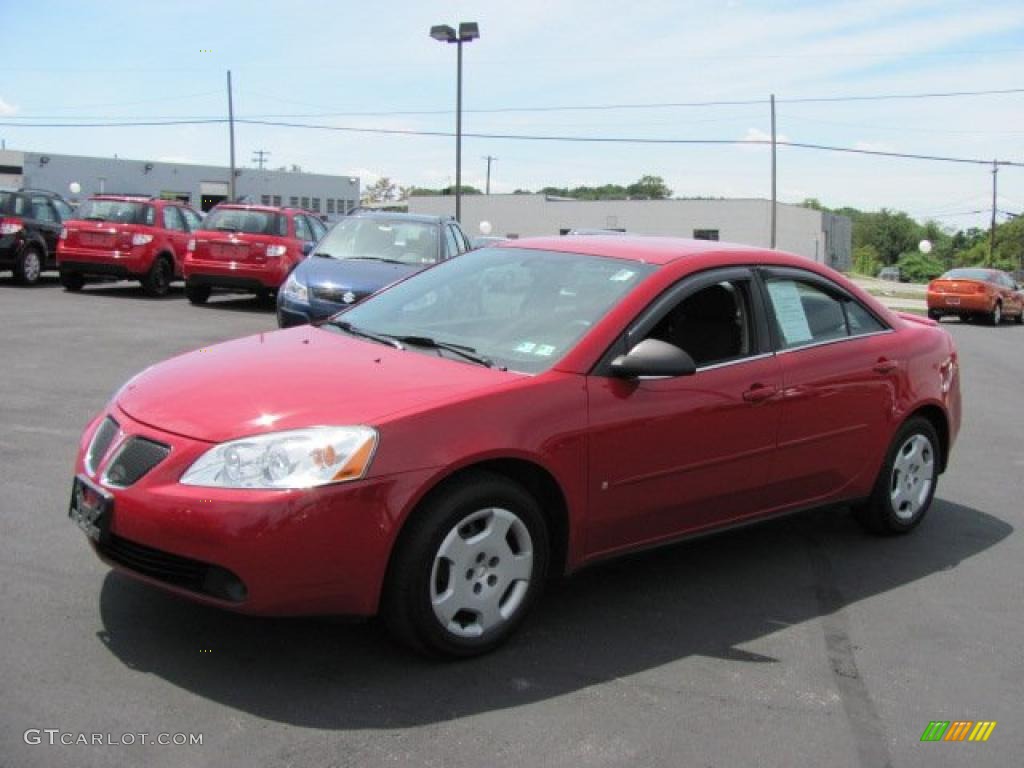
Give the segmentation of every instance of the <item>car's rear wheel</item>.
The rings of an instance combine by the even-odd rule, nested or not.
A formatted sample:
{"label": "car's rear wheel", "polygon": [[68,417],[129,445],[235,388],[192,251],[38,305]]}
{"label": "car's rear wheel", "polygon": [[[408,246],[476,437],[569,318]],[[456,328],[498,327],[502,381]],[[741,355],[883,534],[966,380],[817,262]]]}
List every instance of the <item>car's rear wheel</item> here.
{"label": "car's rear wheel", "polygon": [[168,256],[161,256],[154,260],[149,271],[141,281],[142,286],[146,294],[153,297],[164,297],[169,293],[171,282],[173,278],[173,266]]}
{"label": "car's rear wheel", "polygon": [[61,270],[59,274],[59,280],[64,289],[69,292],[77,292],[81,291],[85,283],[83,275],[77,272]]}
{"label": "car's rear wheel", "polygon": [[414,517],[398,543],[389,574],[383,609],[384,619],[396,637],[414,649],[434,655],[469,657],[493,650],[516,630],[541,592],[547,568],[549,551],[547,527],[537,502],[523,487],[500,475],[480,471],[457,481],[432,498]]}
{"label": "car's rear wheel", "polygon": [[201,285],[189,282],[186,282],[185,289],[186,296],[189,302],[194,305],[201,305],[207,302],[211,294],[211,287],[206,285]]}
{"label": "car's rear wheel", "polygon": [[940,311],[934,310],[928,310],[928,317],[933,320],[940,321],[943,315]]}
{"label": "car's rear wheel", "polygon": [[906,422],[897,432],[875,484],[872,494],[868,501],[855,508],[856,515],[861,524],[871,532],[881,534],[896,534],[908,532],[919,524],[929,509],[935,492],[940,464],[940,445],[936,431],[931,422],[922,417],[914,417]]}
{"label": "car's rear wheel", "polygon": [[1024,324],[1024,308],[1022,308],[1020,312],[1016,315],[1014,319],[1016,324],[1021,325],[1019,324]]}
{"label": "car's rear wheel", "polygon": [[16,281],[23,285],[35,285],[39,281],[43,266],[43,257],[37,246],[29,246],[24,249],[15,262],[13,273]]}
{"label": "car's rear wheel", "polygon": [[987,318],[989,323],[994,326],[998,326],[1002,320],[1002,307],[1001,302],[997,301]]}

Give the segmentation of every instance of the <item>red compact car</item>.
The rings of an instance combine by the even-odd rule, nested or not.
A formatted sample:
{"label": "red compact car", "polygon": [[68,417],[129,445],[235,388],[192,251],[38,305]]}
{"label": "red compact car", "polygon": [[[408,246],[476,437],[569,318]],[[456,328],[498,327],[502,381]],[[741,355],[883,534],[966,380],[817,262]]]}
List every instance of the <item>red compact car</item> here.
{"label": "red compact car", "polygon": [[265,299],[275,292],[294,267],[309,254],[315,244],[326,232],[326,228],[316,216],[301,209],[242,204],[220,204],[208,213],[200,229],[189,243],[184,268],[187,298],[194,304],[202,304],[208,300],[213,288],[256,294]]}
{"label": "red compact car", "polygon": [[1018,325],[1024,323],[1024,294],[1011,275],[999,270],[975,267],[954,269],[929,283],[927,293],[928,316],[937,320],[946,315],[956,315],[964,322],[974,317],[983,318],[993,325],[999,325],[1004,317],[1012,317]]}
{"label": "red compact car", "polygon": [[189,207],[177,201],[126,195],[96,195],[82,203],[63,227],[57,247],[57,259],[61,282],[67,291],[80,291],[89,276],[123,279],[138,279],[147,293],[154,296],[165,296],[173,279],[180,278],[190,232],[198,228],[202,217]]}
{"label": "red compact car", "polygon": [[961,410],[957,353],[950,335],[930,319],[893,313],[837,273],[801,257],[724,243],[657,238],[596,236],[521,240],[470,252],[417,273],[325,322],[222,343],[151,367],[125,384],[81,436],[70,511],[104,561],[139,579],[205,603],[254,614],[382,614],[400,639],[432,653],[461,656],[488,651],[510,635],[540,594],[545,579],[621,553],[814,506],[847,502],[867,529],[890,534],[907,532],[923,520],[959,430]]}

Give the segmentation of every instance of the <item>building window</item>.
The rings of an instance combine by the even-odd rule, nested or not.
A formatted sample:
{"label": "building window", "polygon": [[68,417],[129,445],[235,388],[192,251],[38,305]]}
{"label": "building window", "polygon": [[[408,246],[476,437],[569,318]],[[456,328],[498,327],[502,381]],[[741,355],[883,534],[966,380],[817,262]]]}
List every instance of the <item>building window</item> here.
{"label": "building window", "polygon": [[315,197],[311,199],[311,210],[315,211],[315,212],[319,213],[321,209],[320,206],[320,199]]}
{"label": "building window", "polygon": [[327,198],[326,201],[327,210],[327,214],[335,214],[335,200],[332,198]]}
{"label": "building window", "polygon": [[271,203],[271,196],[269,195],[262,195],[261,198],[261,203],[264,205],[270,205]]}
{"label": "building window", "polygon": [[718,241],[719,239],[719,230],[715,229],[695,229],[693,232],[693,239],[703,240]]}
{"label": "building window", "polygon": [[292,207],[297,207],[299,201],[298,197],[294,196],[290,196],[289,199],[289,206]]}
{"label": "building window", "polygon": [[356,206],[355,201],[348,199],[344,200],[345,208],[345,212],[347,213],[352,210]]}
{"label": "building window", "polygon": [[274,207],[275,206],[281,206],[282,202],[282,197],[279,195],[274,195],[272,198]]}
{"label": "building window", "polygon": [[301,199],[301,206],[304,210],[309,208],[309,198],[305,196],[304,195]]}

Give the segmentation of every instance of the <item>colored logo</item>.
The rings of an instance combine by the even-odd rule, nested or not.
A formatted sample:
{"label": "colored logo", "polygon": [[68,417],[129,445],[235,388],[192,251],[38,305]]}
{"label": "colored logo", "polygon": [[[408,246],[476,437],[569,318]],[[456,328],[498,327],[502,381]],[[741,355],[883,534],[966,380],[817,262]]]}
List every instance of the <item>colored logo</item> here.
{"label": "colored logo", "polygon": [[920,741],[925,742],[947,741],[954,742],[970,741],[975,742],[983,742],[988,740],[997,725],[997,721],[931,721],[923,732]]}

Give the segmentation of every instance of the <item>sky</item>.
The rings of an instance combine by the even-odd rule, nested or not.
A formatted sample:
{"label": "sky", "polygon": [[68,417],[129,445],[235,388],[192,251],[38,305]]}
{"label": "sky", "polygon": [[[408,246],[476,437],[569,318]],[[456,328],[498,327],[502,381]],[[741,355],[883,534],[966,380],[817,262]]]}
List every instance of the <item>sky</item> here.
{"label": "sky", "polygon": [[[920,99],[793,102],[809,98],[1024,89],[1024,3],[867,0],[828,2],[529,0],[326,2],[289,1],[145,2],[57,1],[43,6],[0,0],[4,31],[0,62],[0,137],[9,149],[227,165],[229,128],[224,124],[112,127],[31,127],[31,123],[128,122],[226,117],[226,70],[233,71],[235,117],[350,128],[455,132],[456,49],[429,38],[430,25],[477,21],[481,37],[464,47],[464,133],[648,139],[725,139],[742,143],[727,145],[542,141],[466,137],[463,141],[463,183],[484,188],[487,155],[493,156],[491,192],[632,182],[646,174],[662,176],[677,196],[770,197],[769,148],[741,140],[767,138],[770,128],[769,94],[776,94],[779,140],[895,152],[1024,162],[1024,93]],[[993,175],[987,166],[865,156],[782,147],[778,151],[778,199],[787,203],[814,197],[826,205],[900,209],[920,219],[935,218],[948,228],[988,227]],[[269,167],[300,165],[305,171],[359,176],[364,188],[383,175],[403,186],[442,187],[454,182],[454,139],[450,136],[397,135],[238,123],[235,128],[238,164],[252,167],[254,150],[269,151]],[[998,174],[998,210],[1024,212],[1024,168],[1003,167]],[[679,106],[708,101],[758,101],[753,104]]]}

